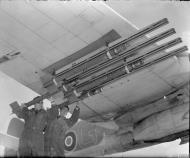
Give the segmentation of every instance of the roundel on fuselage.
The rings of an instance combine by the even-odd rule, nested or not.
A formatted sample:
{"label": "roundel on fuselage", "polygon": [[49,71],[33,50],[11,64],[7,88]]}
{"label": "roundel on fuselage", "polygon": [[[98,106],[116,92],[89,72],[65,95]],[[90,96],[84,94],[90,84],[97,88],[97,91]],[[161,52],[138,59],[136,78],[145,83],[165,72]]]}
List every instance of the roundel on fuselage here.
{"label": "roundel on fuselage", "polygon": [[76,136],[74,132],[72,131],[68,131],[70,132],[66,133],[64,140],[64,147],[66,151],[71,151],[75,148],[76,144]]}

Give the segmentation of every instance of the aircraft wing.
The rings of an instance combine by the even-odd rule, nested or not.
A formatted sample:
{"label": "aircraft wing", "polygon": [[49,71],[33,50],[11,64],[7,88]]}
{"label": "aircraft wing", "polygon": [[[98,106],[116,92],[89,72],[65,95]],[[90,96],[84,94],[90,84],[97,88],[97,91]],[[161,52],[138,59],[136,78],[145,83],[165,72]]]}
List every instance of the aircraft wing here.
{"label": "aircraft wing", "polygon": [[[0,43],[1,47],[0,54],[0,70],[16,80],[39,94],[43,94],[46,92],[41,82],[40,77],[49,76],[45,73],[56,68],[50,65],[59,65],[58,61],[70,55],[87,46],[112,30],[113,30],[106,38],[113,41],[117,39],[121,36],[127,36],[136,30],[112,12],[101,3],[93,3],[93,4],[84,2],[76,3],[78,2],[63,3],[63,4],[56,1],[48,2],[32,2],[20,1],[16,2],[4,1],[1,3],[0,20],[1,18],[0,33],[1,38]],[[98,47],[105,45],[105,39],[102,40]]]}
{"label": "aircraft wing", "polygon": [[[122,17],[104,2],[73,2],[65,3],[61,1],[1,1],[0,20],[1,20],[0,27],[0,70],[24,85],[41,95],[47,92],[42,83],[52,77],[52,72],[68,65],[74,64],[73,58],[80,60],[83,56],[104,46],[106,42],[111,42],[117,40],[121,37],[123,38],[128,37],[135,33],[137,29],[134,25]],[[110,85],[105,87],[102,93],[86,99],[80,103],[81,111],[80,118],[87,119],[93,118],[94,121],[103,121],[116,117],[118,112],[128,109],[140,103],[144,104],[162,95],[179,87],[188,81],[189,73],[189,60],[188,55],[184,54],[176,58],[171,58],[158,65],[151,67],[138,73],[122,79]],[[75,104],[72,105],[71,109],[75,108]]]}

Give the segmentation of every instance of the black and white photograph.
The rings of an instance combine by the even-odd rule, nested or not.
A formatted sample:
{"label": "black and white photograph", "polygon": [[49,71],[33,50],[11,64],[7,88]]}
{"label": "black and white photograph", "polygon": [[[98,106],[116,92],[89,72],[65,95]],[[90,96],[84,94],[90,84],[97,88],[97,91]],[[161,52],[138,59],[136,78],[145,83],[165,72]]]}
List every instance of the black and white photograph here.
{"label": "black and white photograph", "polygon": [[0,118],[0,157],[94,157],[166,157],[189,158],[189,94],[190,72],[190,2],[186,1],[164,0],[0,0]]}

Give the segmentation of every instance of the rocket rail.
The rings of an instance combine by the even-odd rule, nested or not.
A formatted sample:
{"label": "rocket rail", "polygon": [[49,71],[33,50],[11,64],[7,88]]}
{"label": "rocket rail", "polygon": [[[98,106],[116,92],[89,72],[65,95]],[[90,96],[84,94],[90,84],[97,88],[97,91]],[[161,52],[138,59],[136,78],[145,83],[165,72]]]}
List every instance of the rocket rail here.
{"label": "rocket rail", "polygon": [[[182,42],[181,38],[177,38],[173,40],[164,44],[160,45],[159,47],[155,48],[147,53],[136,58],[128,61],[126,63],[127,65],[125,66],[127,66],[139,61],[140,60],[141,60],[156,54],[157,53],[159,53],[164,50],[174,46],[177,44],[178,44]],[[102,74],[98,76],[93,78],[92,80],[86,82],[92,82],[96,80],[98,78],[103,77],[101,76],[107,75],[119,69],[124,67],[124,63],[121,64],[121,65],[113,69],[112,69],[108,72]],[[79,83],[81,84],[77,85],[77,88],[81,86],[84,86],[82,85],[86,83],[85,81],[84,83]]]}
{"label": "rocket rail", "polygon": [[[109,66],[110,66],[115,63],[120,61],[121,60],[122,60],[127,57],[130,56],[141,49],[142,49],[148,46],[165,38],[175,33],[176,33],[174,29],[170,29],[170,30],[164,32],[138,45],[123,53],[119,56],[111,60],[109,60],[101,64],[98,65],[100,66],[95,66],[90,69],[89,69],[86,71],[76,76],[75,78],[77,78],[81,79],[89,76],[97,72],[102,70],[103,69],[104,69]],[[69,78],[68,81],[73,79],[71,78]]]}
{"label": "rocket rail", "polygon": [[[135,69],[129,73],[126,73],[126,72],[119,76],[116,77],[118,78],[113,78],[113,79],[96,86],[90,88],[85,90],[86,92],[93,91],[97,89],[101,88],[106,85],[119,79],[132,74],[136,72],[146,68],[163,61],[166,60],[171,57],[181,53],[187,50],[187,46],[184,46],[180,48],[170,52],[168,54],[161,57],[143,65],[142,66]],[[129,64],[134,62],[133,61],[141,60],[143,58],[153,55],[159,51],[162,51],[162,49],[165,49],[170,47],[176,44],[181,42],[181,40],[182,39],[178,38],[174,40],[170,42],[169,42],[166,44],[162,45],[159,47],[151,51],[143,56],[141,56],[137,59],[135,59],[130,62],[128,62],[128,65],[131,65]],[[52,93],[47,93],[43,95],[36,99],[35,97],[31,102],[25,103],[27,107],[28,107],[37,103],[38,103],[44,99],[48,98],[57,93],[61,91],[61,89],[58,90]],[[73,99],[75,100],[69,99],[68,100],[67,105],[79,101],[78,99]],[[71,91],[68,92],[64,95],[68,97],[66,98],[70,98],[73,94],[73,92]],[[116,69],[111,71],[121,70],[125,67],[119,67]],[[78,89],[81,88],[81,85],[78,85]],[[82,97],[87,97],[87,92],[86,95]]]}
{"label": "rocket rail", "polygon": [[[110,51],[114,49],[119,46],[120,46],[125,43],[127,43],[138,38],[143,36],[148,33],[154,31],[154,30],[159,28],[160,27],[165,25],[168,24],[168,20],[165,18],[147,27],[133,35],[126,39],[125,39],[122,41],[114,45],[109,48],[110,50]],[[104,50],[87,59],[75,65],[70,68],[65,70],[65,71],[60,72],[57,76],[58,77],[69,71],[71,71],[75,68],[78,68],[80,65],[85,64],[88,62],[89,62],[95,58],[96,58],[103,54],[106,55],[106,50]]]}
{"label": "rocket rail", "polygon": [[[56,79],[59,80],[66,79],[70,78],[70,82],[71,82],[78,79],[76,75],[80,74],[84,72],[88,69],[96,66],[110,59],[107,58],[107,51],[106,49],[102,51],[79,63],[78,63],[67,69],[55,75]],[[127,49],[128,49],[128,43],[129,43],[134,40],[138,39],[151,32],[169,23],[167,18],[165,18],[148,26],[134,34],[128,38],[125,39],[120,42],[109,47],[109,51],[111,55],[113,58],[117,57],[118,54],[123,54],[121,53]],[[52,83],[52,81],[47,81],[49,82],[44,83],[44,87],[47,87],[51,85]]]}
{"label": "rocket rail", "polygon": [[[87,89],[83,88],[87,85],[87,86],[90,84],[82,85],[84,86],[78,85],[78,88],[75,89],[80,92],[82,91],[86,92],[82,95],[81,99],[87,98],[89,95],[93,95],[97,93],[94,91],[98,90],[97,94],[98,93],[101,92],[101,88],[122,78],[142,70],[159,63],[168,59],[171,58],[171,57],[184,52],[188,50],[187,46],[184,46],[169,52],[167,54],[160,57],[147,63],[141,65],[132,70],[130,73],[125,73],[127,72],[122,70],[124,70],[124,67],[118,68],[118,70],[123,72],[122,74],[117,76],[116,78],[115,76],[111,79],[106,81],[102,80],[104,81],[101,83],[99,83],[94,86],[90,87]],[[73,96],[72,98],[73,93],[72,91],[68,91],[65,95],[68,99],[68,105],[79,101],[78,99],[73,99]],[[89,84],[96,82],[94,81]]]}
{"label": "rocket rail", "polygon": [[180,48],[170,52],[168,54],[161,57],[148,63],[143,65],[143,66],[133,70],[133,71],[127,74],[126,73],[120,76],[119,77],[107,82],[101,84],[92,88],[85,90],[88,91],[92,91],[100,88],[111,83],[112,82],[113,82],[121,78],[125,77],[141,70],[151,66],[163,61],[169,59],[169,58],[178,54],[184,52],[188,50],[187,46],[184,46]]}
{"label": "rocket rail", "polygon": [[64,96],[67,100],[66,104],[71,104],[89,96],[101,92],[102,87],[122,78],[129,75],[165,60],[175,55],[183,52],[187,50],[187,46],[184,46],[169,52],[165,52],[163,51],[178,44],[182,42],[181,38],[177,38],[161,45],[160,46],[150,47],[151,45],[172,35],[176,33],[174,28],[170,29],[152,37],[144,40],[140,42],[133,44],[133,42],[141,37],[154,30],[168,23],[168,20],[165,18],[143,29],[130,37],[119,42],[81,62],[57,74],[56,75],[56,71],[53,79],[43,84],[45,88],[46,88],[54,83],[57,88],[54,92],[49,92],[39,97],[34,99],[25,105],[30,106],[54,95],[62,91],[64,94]]}

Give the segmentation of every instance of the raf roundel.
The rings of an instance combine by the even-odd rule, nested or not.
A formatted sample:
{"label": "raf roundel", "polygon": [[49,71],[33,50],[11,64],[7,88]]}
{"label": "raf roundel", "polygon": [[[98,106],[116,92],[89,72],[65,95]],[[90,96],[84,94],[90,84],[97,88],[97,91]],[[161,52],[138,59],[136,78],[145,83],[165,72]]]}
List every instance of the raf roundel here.
{"label": "raf roundel", "polygon": [[64,146],[66,151],[71,151],[75,148],[76,144],[76,136],[74,132],[73,131],[69,131],[66,135],[64,141]]}

